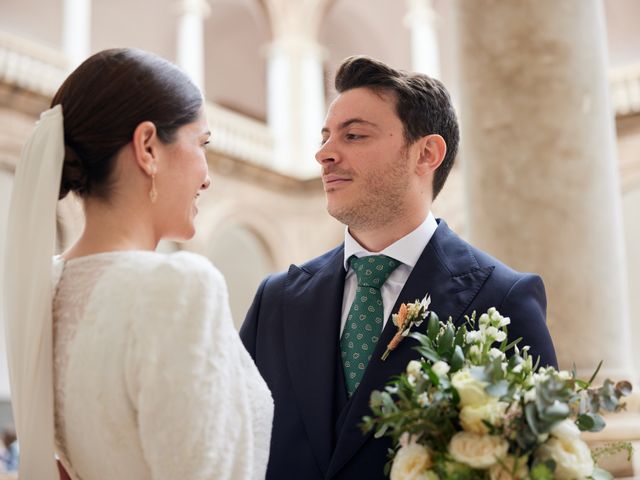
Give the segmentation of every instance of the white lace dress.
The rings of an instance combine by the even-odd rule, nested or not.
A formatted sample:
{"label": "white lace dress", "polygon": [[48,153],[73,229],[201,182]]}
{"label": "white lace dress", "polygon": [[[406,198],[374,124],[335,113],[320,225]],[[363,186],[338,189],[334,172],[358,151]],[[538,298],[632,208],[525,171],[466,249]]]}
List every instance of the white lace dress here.
{"label": "white lace dress", "polygon": [[66,261],[54,257],[54,280],[56,287],[53,305],[56,445],[60,459],[72,477],[78,480],[116,479],[190,479],[263,479],[266,471],[273,413],[272,398],[254,363],[243,347],[230,316],[226,286],[220,273],[203,257],[183,252],[167,255],[150,252],[110,252]]}

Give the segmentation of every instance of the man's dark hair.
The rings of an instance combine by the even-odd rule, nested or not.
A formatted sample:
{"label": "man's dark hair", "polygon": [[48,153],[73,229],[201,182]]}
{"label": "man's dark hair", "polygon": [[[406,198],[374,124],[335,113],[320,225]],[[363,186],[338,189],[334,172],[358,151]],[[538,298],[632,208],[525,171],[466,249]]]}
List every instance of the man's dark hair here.
{"label": "man's dark hair", "polygon": [[459,129],[456,115],[446,88],[440,81],[423,74],[398,71],[377,60],[364,56],[351,56],[344,60],[337,71],[335,79],[335,90],[340,93],[356,88],[365,87],[377,92],[393,93],[396,100],[396,111],[403,125],[405,141],[407,146],[425,135],[440,134],[447,144],[447,151],[443,161],[434,174],[433,189],[433,199],[441,191],[454,163],[459,141]]}

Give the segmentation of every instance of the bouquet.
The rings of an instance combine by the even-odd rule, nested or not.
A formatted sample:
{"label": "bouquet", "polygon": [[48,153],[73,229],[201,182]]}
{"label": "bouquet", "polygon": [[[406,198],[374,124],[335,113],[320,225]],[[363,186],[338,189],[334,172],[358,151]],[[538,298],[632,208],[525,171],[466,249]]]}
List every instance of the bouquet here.
{"label": "bouquet", "polygon": [[518,348],[519,340],[507,344],[507,328],[511,320],[492,308],[476,319],[475,312],[457,329],[450,318],[445,324],[433,313],[420,308],[424,301],[410,305],[409,309],[428,319],[426,334],[410,334],[420,343],[416,348],[423,358],[409,362],[405,373],[394,378],[382,392],[374,391],[369,402],[374,415],[364,418],[363,428],[365,432],[375,429],[375,437],[390,436],[395,447],[390,453],[392,460],[385,468],[393,480],[481,480],[609,479],[614,477],[596,465],[598,455],[626,450],[630,456],[631,444],[620,442],[593,453],[580,438],[580,431],[598,431],[606,426],[600,411],[617,411],[623,408],[621,398],[631,392],[631,383],[624,381],[615,384],[608,379],[598,388],[591,386],[600,366],[589,381],[577,380],[575,372],[558,371],[553,368],[537,368],[526,346]]}

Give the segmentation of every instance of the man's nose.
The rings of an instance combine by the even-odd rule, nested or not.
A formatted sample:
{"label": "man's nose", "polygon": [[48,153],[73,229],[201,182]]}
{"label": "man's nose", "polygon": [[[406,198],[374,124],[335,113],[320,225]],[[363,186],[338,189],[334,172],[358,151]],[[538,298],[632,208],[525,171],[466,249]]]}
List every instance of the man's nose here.
{"label": "man's nose", "polygon": [[315,155],[316,160],[319,164],[323,165],[330,162],[334,163],[338,161],[338,156],[336,150],[332,141],[328,140],[322,144],[318,150]]}

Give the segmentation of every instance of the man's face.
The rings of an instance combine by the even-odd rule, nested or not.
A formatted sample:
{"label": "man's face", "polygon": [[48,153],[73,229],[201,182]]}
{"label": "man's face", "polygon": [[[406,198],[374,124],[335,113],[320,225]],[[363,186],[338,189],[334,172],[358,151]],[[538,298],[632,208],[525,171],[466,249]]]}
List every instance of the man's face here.
{"label": "man's face", "polygon": [[322,132],[322,145],[316,154],[316,159],[323,168],[322,177],[327,200],[327,210],[333,217],[352,228],[361,229],[372,229],[387,225],[406,211],[412,173],[403,134],[403,126],[395,110],[395,97],[386,93],[379,94],[367,88],[356,88],[344,92],[335,99],[329,108]]}

